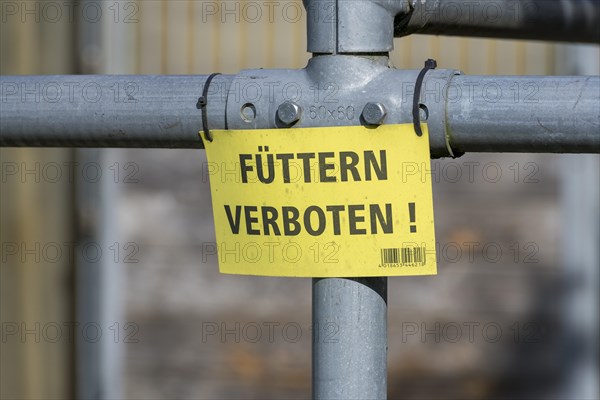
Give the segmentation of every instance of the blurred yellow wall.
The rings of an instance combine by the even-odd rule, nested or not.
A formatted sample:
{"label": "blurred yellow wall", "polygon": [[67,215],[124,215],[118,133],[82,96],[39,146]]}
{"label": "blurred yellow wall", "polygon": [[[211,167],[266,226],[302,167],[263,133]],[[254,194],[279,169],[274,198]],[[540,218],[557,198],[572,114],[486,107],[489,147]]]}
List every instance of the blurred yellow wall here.
{"label": "blurred yellow wall", "polygon": [[[40,176],[42,168],[49,163],[63,163],[72,160],[72,149],[11,149],[1,148],[0,163],[2,170],[0,185],[0,240],[3,252],[0,267],[0,317],[3,335],[0,344],[0,399],[61,399],[73,397],[74,384],[74,344],[65,339],[52,343],[54,336],[53,325],[73,321],[73,265],[68,262],[51,263],[39,253],[45,244],[73,242],[73,215],[72,186],[63,180],[57,183],[45,182]],[[2,1],[0,24],[0,71],[1,75],[24,74],[61,74],[74,72],[73,36],[76,28],[70,23],[52,23],[41,18],[37,22],[34,16],[11,18],[6,14],[8,5],[20,3]],[[19,169],[15,175],[5,176],[12,167]],[[8,335],[15,327],[18,331],[14,334]],[[13,256],[14,245],[19,249]],[[22,175],[26,170],[33,172]],[[35,2],[27,2],[30,7]]]}

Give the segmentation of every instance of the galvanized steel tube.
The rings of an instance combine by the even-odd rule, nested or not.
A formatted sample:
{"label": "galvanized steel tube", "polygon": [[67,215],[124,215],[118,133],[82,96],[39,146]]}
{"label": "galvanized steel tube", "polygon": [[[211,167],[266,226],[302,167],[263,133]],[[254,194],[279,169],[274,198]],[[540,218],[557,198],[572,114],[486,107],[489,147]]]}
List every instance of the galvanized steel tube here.
{"label": "galvanized steel tube", "polygon": [[446,106],[446,125],[451,147],[458,152],[495,152],[600,153],[600,76],[578,77],[474,76],[459,75],[453,78],[445,94]]}
{"label": "galvanized steel tube", "polygon": [[420,1],[411,0],[411,12],[398,14],[396,18],[394,36],[400,37],[415,33],[426,34],[517,39],[590,43],[600,43],[600,2],[593,0],[497,0],[490,1],[470,0],[457,1],[453,0]]}
{"label": "galvanized steel tube", "polygon": [[[202,126],[201,112],[195,107],[207,76],[2,76],[0,80],[0,146],[57,147],[121,147],[202,148],[198,133]],[[476,76],[454,75],[449,82],[427,78],[422,93],[422,103],[430,109],[429,123],[432,132],[432,156],[441,157],[450,155],[443,141],[433,139],[445,134],[455,154],[463,152],[519,152],[600,153],[600,77],[572,77]],[[233,76],[220,75],[214,78],[209,91],[208,111],[209,127],[213,129],[227,128],[226,114],[227,100]],[[276,106],[260,112],[266,124],[274,124],[275,115],[264,115],[276,111]],[[408,108],[400,112],[407,117],[395,122],[411,122]],[[400,90],[391,94],[383,90],[380,96],[404,96]],[[403,71],[399,71],[398,79],[407,79]],[[288,78],[303,82],[293,75]]]}
{"label": "galvanized steel tube", "polygon": [[354,400],[363,399],[379,400],[387,398],[387,278],[324,278],[313,280],[313,398],[317,400],[326,399]]}
{"label": "galvanized steel tube", "polygon": [[[202,128],[201,112],[196,108],[196,103],[201,94],[206,76],[121,76],[99,75],[68,75],[64,76],[0,76],[0,146],[54,147],[143,147],[166,148],[199,148],[203,145],[197,132]],[[225,102],[231,76],[216,76],[211,84],[208,104],[209,124],[213,129],[225,128]]]}

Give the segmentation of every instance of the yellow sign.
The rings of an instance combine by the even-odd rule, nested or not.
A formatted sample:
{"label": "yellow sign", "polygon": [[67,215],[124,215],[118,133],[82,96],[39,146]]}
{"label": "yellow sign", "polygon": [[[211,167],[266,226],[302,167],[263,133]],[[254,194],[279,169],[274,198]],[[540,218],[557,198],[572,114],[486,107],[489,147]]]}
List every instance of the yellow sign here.
{"label": "yellow sign", "polygon": [[428,132],[424,124],[422,137],[417,136],[411,124],[401,125],[385,125],[372,129],[359,126],[261,130],[212,130],[213,142],[205,141],[216,231],[216,249],[221,273],[254,275],[303,277],[347,277],[425,275],[436,274],[435,242],[432,189],[429,171],[430,159]]}

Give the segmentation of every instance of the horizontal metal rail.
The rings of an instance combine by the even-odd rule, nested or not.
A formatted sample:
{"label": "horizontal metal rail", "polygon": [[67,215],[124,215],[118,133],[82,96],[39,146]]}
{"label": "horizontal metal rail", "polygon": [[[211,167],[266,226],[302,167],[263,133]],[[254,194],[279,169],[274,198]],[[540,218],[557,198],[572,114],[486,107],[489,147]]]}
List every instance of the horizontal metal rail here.
{"label": "horizontal metal rail", "polygon": [[[446,123],[452,148],[461,152],[600,153],[600,76],[560,77],[473,76],[461,75],[454,77],[446,95]],[[460,96],[458,101],[453,100],[456,96]]]}
{"label": "horizontal metal rail", "polygon": [[[197,132],[202,129],[201,112],[195,107],[207,76],[1,76],[0,81],[1,90],[0,109],[0,147],[126,147],[149,148],[203,148]],[[434,113],[428,122],[433,126],[444,126],[445,133],[452,149],[457,152],[523,152],[600,153],[600,77],[504,77],[455,75],[447,86],[423,85],[421,102],[431,109],[444,109],[445,113]],[[213,130],[226,128],[226,107],[228,88],[233,76],[219,75],[212,81],[215,89],[208,102],[209,125]],[[432,154],[447,155],[447,149],[433,146],[443,146],[445,141],[432,141]],[[409,109],[413,99],[403,99],[400,92],[398,102]],[[388,122],[412,122],[401,120]]]}
{"label": "horizontal metal rail", "polygon": [[[122,76],[100,75],[64,75],[60,76],[0,76],[1,97],[0,102],[0,146],[55,147],[129,147],[152,148],[198,148],[203,146],[197,134],[202,125],[201,113],[195,106],[201,94],[206,76]],[[224,127],[225,109],[209,104],[210,116],[214,127]]]}
{"label": "horizontal metal rail", "polygon": [[424,34],[535,40],[592,43],[600,43],[600,2],[596,0],[494,0],[487,1],[473,0],[437,0],[435,1],[411,1],[411,13],[400,13],[396,18],[394,36],[401,37],[415,33]]}

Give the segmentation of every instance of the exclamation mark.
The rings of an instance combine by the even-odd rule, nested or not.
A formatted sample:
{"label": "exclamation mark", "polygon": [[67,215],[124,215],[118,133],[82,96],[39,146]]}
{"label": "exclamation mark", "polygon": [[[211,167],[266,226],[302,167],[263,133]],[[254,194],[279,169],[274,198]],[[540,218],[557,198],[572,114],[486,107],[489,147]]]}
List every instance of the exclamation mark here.
{"label": "exclamation mark", "polygon": [[415,233],[417,232],[417,228],[415,224],[413,223],[416,223],[415,208],[415,203],[408,203],[409,211],[409,216],[411,225],[410,226],[410,231],[411,233]]}

